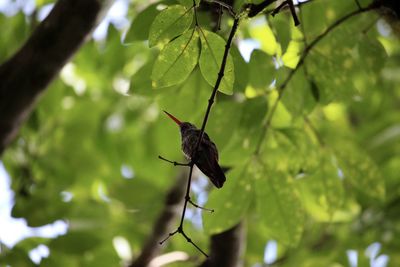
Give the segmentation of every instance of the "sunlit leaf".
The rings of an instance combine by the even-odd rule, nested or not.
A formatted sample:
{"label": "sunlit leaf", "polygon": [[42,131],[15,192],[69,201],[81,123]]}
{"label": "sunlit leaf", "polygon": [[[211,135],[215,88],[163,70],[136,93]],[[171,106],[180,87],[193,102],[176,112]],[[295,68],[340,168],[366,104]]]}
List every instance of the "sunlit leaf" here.
{"label": "sunlit leaf", "polygon": [[[299,187],[304,205],[308,212],[318,221],[335,221],[340,218],[335,217],[336,213],[341,209],[344,201],[344,192],[341,175],[339,168],[333,164],[333,157],[329,157],[329,155],[321,155],[322,158],[319,164],[319,168],[314,171],[310,171],[305,170],[297,175],[298,178],[296,183]],[[347,219],[352,219],[352,216]]]}
{"label": "sunlit leaf", "polygon": [[[199,63],[201,71],[204,77],[209,84],[214,87],[219,73],[225,49],[225,42],[223,38],[216,34],[205,30],[200,30],[201,46],[201,51]],[[218,90],[228,95],[233,93],[233,86],[235,78],[234,75],[234,67],[232,58],[230,54],[228,55],[224,72],[224,76],[223,76]]]}
{"label": "sunlit leaf", "polygon": [[196,65],[198,60],[199,50],[198,39],[199,37],[196,31],[189,31],[165,46],[165,48],[160,53],[153,67],[151,78],[153,82],[152,85],[155,88],[171,86],[185,81]]}
{"label": "sunlit leaf", "polygon": [[193,18],[193,13],[192,9],[187,9],[184,7],[179,5],[175,5],[167,8],[158,14],[154,20],[150,28],[149,37],[149,46],[152,47],[159,43],[164,43],[185,32],[190,26],[192,22]]}
{"label": "sunlit leaf", "polygon": [[278,47],[279,47],[273,32],[269,26],[266,22],[264,18],[260,18],[258,22],[250,27],[249,32],[250,30],[250,36],[256,40],[261,43],[261,49],[271,56],[274,55],[278,54],[278,52],[280,52]]}
{"label": "sunlit leaf", "polygon": [[285,51],[291,39],[291,24],[293,23],[290,14],[285,14],[283,13],[278,16],[276,16],[269,20],[270,24],[271,22],[271,27],[274,32],[275,36],[281,47],[282,51]]}

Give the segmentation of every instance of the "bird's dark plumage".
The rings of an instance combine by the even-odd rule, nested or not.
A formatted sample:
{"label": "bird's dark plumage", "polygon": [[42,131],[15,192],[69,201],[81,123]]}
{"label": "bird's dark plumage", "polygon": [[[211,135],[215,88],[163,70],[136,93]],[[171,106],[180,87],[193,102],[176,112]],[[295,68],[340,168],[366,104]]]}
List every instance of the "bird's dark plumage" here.
{"label": "bird's dark plumage", "polygon": [[[218,163],[218,151],[215,144],[211,141],[206,132],[203,135],[202,141],[197,152],[197,156],[195,158],[195,164],[211,181],[217,188],[221,188],[226,180],[224,173]],[[194,125],[187,122],[184,122],[179,125],[180,126],[182,142],[182,149],[187,159],[191,160],[191,154],[195,149],[197,142],[199,136],[201,131],[194,126]]]}

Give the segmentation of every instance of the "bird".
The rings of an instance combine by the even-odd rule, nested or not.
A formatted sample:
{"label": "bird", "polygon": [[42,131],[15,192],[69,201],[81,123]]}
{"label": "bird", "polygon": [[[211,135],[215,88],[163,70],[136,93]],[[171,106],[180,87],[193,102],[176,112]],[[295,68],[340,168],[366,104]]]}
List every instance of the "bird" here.
{"label": "bird", "polygon": [[218,151],[216,146],[214,142],[212,142],[207,133],[204,132],[203,137],[200,144],[196,155],[193,155],[201,132],[196,126],[188,122],[182,122],[168,112],[164,110],[165,113],[178,125],[180,129],[181,139],[181,148],[186,159],[190,161],[194,158],[194,164],[200,169],[202,173],[206,175],[210,180],[217,188],[221,188],[225,182],[226,178],[224,173],[218,162]]}

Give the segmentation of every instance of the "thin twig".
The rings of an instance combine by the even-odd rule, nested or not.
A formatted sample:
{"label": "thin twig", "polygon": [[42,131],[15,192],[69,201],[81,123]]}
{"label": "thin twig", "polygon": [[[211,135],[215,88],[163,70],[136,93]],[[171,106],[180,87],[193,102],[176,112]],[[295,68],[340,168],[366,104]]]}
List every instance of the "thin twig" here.
{"label": "thin twig", "polygon": [[273,17],[280,12],[280,11],[283,7],[287,6],[287,1],[285,1],[283,2],[271,12],[271,16],[273,16]]}
{"label": "thin twig", "polygon": [[190,164],[188,163],[177,163],[179,162],[169,160],[159,155],[158,158],[162,160],[170,163],[174,165],[175,166],[190,166]]}
{"label": "thin twig", "polygon": [[272,11],[271,15],[274,16],[278,13],[279,13],[282,8],[286,6],[290,6],[289,7],[294,23],[295,27],[296,26],[300,25],[300,22],[297,16],[295,9],[295,7],[292,0],[287,0],[283,2],[280,5]]}
{"label": "thin twig", "polygon": [[200,209],[213,213],[214,211],[214,209],[210,209],[200,206],[194,202],[189,198],[188,202],[194,206],[195,207],[199,209]]}
{"label": "thin twig", "polygon": [[[265,0],[265,1],[258,4],[248,4],[244,7],[248,9],[248,17],[251,18],[261,13],[266,14],[272,14],[276,15],[277,14],[276,9],[278,8],[271,9],[264,11],[266,7],[267,7],[271,4],[277,1],[278,0]],[[315,0],[308,0],[310,1],[302,2],[298,2],[295,6],[293,3],[293,7],[299,7],[305,4],[308,4],[313,2]],[[281,6],[282,11],[287,9],[291,6],[287,7],[286,3]]]}
{"label": "thin twig", "polygon": [[300,22],[297,16],[294,5],[292,0],[287,0],[287,2],[289,6],[290,11],[294,22],[294,25],[297,26],[301,23]]}
{"label": "thin twig", "polygon": [[[298,3],[293,5],[294,7],[298,7],[299,8],[304,5],[309,4],[315,1],[316,0],[311,0],[303,2],[298,2]],[[274,13],[275,9],[269,9],[264,11],[263,10],[262,14],[266,14],[267,15],[271,14],[271,15]],[[290,8],[289,6],[285,5],[281,8],[280,12],[281,12],[285,11]],[[274,14],[275,16],[276,14],[276,13]]]}
{"label": "thin twig", "polygon": [[[225,46],[225,49],[217,79],[211,95],[208,101],[208,104],[200,132],[195,148],[191,156],[191,160],[188,164],[189,168],[190,167],[187,185],[185,199],[181,217],[179,227],[175,231],[170,233],[165,239],[160,242],[161,245],[171,237],[178,233],[184,236],[185,239],[204,255],[207,257],[209,256],[196,244],[190,239],[184,231],[183,224],[187,208],[187,204],[190,203],[196,207],[200,208],[205,209],[192,202],[190,198],[190,192],[192,176],[194,164],[204,133],[205,129],[209,116],[212,105],[213,105],[215,96],[218,90],[220,84],[224,75],[224,72],[227,60],[229,54],[229,50],[234,36],[238,27],[239,22],[239,18],[235,18],[231,31]],[[194,12],[195,20],[196,27],[199,27],[195,5],[195,1],[193,1]],[[172,162],[167,160],[165,161]],[[162,157],[159,158],[163,159]]]}
{"label": "thin twig", "polygon": [[204,2],[211,3],[215,3],[219,5],[221,9],[222,7],[226,9],[232,17],[236,17],[236,13],[233,8],[232,6],[228,5],[228,4],[218,0],[203,0]]}
{"label": "thin twig", "polygon": [[277,106],[279,102],[282,97],[284,91],[290,81],[299,68],[304,64],[306,58],[310,52],[312,48],[313,48],[325,37],[332,31],[340,25],[349,19],[359,14],[375,9],[379,7],[378,3],[374,2],[367,7],[358,9],[347,14],[340,18],[332,24],[322,33],[318,36],[309,44],[305,47],[297,65],[294,69],[291,70],[286,78],[283,82],[277,89],[278,93],[278,97],[275,101],[266,121],[263,125],[261,134],[254,153],[255,155],[259,155],[263,143],[265,139],[265,136],[269,127],[271,123],[272,118],[276,110]]}

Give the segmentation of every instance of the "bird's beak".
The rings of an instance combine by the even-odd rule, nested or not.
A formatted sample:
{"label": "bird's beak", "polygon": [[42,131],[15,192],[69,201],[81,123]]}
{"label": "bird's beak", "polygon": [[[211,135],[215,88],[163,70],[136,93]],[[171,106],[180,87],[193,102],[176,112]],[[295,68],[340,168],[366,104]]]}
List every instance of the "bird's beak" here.
{"label": "bird's beak", "polygon": [[166,111],[164,110],[165,113],[173,120],[179,125],[180,125],[183,123],[180,121],[175,117]]}

